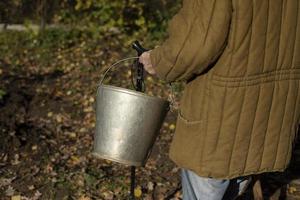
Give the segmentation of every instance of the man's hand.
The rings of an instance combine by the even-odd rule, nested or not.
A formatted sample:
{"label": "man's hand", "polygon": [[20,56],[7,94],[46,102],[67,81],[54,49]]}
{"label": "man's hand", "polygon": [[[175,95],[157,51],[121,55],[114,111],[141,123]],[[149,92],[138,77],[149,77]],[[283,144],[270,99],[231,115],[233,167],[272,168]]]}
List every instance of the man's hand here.
{"label": "man's hand", "polygon": [[152,50],[145,52],[139,57],[139,62],[143,64],[144,68],[149,74],[154,75],[156,74],[156,72],[153,66],[152,65],[150,57],[150,51]]}

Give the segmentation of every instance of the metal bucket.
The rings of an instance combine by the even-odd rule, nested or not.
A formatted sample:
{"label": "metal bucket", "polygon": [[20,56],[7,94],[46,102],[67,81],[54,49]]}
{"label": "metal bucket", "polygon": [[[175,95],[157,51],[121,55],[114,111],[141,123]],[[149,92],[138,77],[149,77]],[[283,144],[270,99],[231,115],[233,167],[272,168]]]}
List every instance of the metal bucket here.
{"label": "metal bucket", "polygon": [[[139,92],[109,85],[103,85],[102,81],[97,90],[96,105],[96,128],[93,155],[100,158],[106,159],[128,165],[135,166],[140,166],[144,165],[150,153],[152,147],[158,134],[165,116],[169,109],[169,105],[168,101]],[[109,67],[102,80],[104,79],[106,74],[110,69]]]}

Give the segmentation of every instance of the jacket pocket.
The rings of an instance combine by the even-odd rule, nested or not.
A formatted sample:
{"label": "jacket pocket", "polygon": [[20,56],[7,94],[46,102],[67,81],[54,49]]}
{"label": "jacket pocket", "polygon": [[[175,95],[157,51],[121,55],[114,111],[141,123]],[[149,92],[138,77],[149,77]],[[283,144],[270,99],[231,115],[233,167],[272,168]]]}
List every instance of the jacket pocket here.
{"label": "jacket pocket", "polygon": [[171,144],[170,151],[170,157],[178,166],[196,171],[199,169],[202,149],[201,145],[203,142],[204,137],[203,136],[203,121],[194,121],[196,120],[191,121],[187,119],[179,113],[178,116],[176,126],[176,131]]}
{"label": "jacket pocket", "polygon": [[195,125],[203,122],[203,120],[194,120],[196,119],[191,120],[187,118],[182,115],[181,110],[178,112],[178,121],[180,120],[181,122],[186,124],[189,125]]}
{"label": "jacket pocket", "polygon": [[205,95],[206,97],[206,88],[207,83],[206,80],[206,76],[200,76],[188,84],[187,84],[182,97],[180,105],[179,116],[177,116],[187,123],[198,123],[204,120],[205,118],[204,112],[206,104]]}

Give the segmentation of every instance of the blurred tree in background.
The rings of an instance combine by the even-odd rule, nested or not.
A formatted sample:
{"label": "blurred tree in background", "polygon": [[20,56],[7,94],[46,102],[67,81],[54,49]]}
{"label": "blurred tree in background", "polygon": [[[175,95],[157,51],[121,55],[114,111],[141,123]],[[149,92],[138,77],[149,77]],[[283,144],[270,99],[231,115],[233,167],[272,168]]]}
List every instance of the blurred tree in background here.
{"label": "blurred tree in background", "polygon": [[131,35],[137,32],[146,34],[147,33],[151,33],[154,38],[160,38],[166,27],[168,19],[173,15],[180,6],[180,0],[154,0],[150,1],[142,0],[50,0],[12,0],[8,1],[0,1],[0,22],[6,24],[37,24],[43,30],[47,24],[63,25],[72,28],[90,29],[96,33],[111,30]]}

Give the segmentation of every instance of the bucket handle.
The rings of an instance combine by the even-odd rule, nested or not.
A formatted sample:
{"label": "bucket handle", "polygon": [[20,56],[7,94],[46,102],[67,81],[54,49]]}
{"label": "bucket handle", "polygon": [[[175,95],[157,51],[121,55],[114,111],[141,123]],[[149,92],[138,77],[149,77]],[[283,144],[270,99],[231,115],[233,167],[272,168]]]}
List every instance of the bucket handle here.
{"label": "bucket handle", "polygon": [[[120,60],[114,63],[107,68],[109,69],[106,69],[101,80],[100,81],[99,85],[98,86],[104,85],[103,84],[103,82],[107,75],[110,70],[121,63],[122,63],[129,60],[139,59],[139,57],[135,56],[136,57],[131,57],[123,59]],[[171,83],[169,84],[168,84],[170,92],[170,110],[173,111],[178,109],[178,106],[175,99],[175,92],[173,88]]]}
{"label": "bucket handle", "polygon": [[103,83],[103,82],[106,77],[106,76],[111,69],[123,62],[130,60],[138,59],[140,57],[128,57],[130,58],[126,58],[118,61],[109,66],[108,69],[106,69],[101,80],[100,81],[99,86],[104,84]]}

